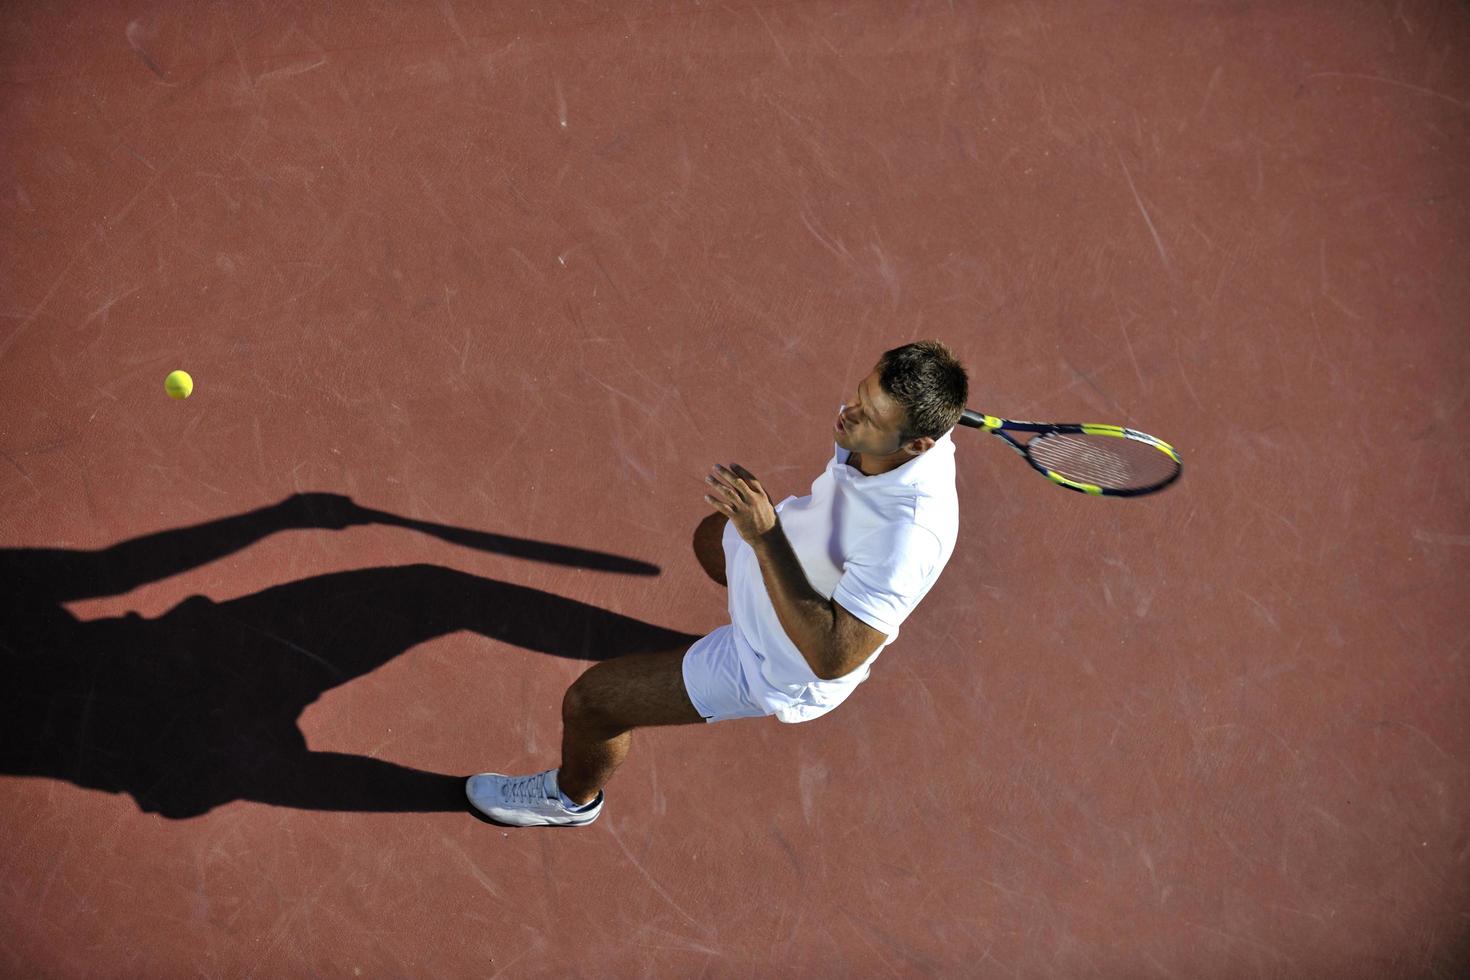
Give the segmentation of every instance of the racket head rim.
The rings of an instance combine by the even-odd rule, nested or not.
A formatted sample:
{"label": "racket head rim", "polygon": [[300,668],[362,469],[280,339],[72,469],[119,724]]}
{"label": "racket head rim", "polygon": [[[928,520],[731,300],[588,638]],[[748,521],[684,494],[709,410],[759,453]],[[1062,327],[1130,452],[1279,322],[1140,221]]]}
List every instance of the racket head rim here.
{"label": "racket head rim", "polygon": [[[1096,425],[1082,424],[1052,427],[1024,444],[1008,439],[1010,443],[1020,451],[1030,465],[1054,484],[1063,488],[1092,496],[1135,497],[1156,493],[1175,483],[1183,473],[1182,459],[1172,446],[1146,433],[1111,425]],[[1110,487],[1073,480],[1046,467],[1032,455],[1031,448],[1053,435],[1083,435],[1112,438],[1126,438],[1148,446],[1158,452],[1173,464],[1172,470],[1165,478],[1137,487]],[[1086,429],[1116,429],[1121,431],[1086,431]],[[1000,430],[993,430],[999,435],[1004,435]]]}

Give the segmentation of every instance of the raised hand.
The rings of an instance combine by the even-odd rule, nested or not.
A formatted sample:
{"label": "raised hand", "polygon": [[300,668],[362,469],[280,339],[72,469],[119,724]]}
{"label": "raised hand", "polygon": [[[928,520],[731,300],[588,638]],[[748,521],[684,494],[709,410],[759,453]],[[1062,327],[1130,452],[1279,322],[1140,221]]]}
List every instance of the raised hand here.
{"label": "raised hand", "polygon": [[296,493],[275,505],[291,527],[331,529],[338,530],[348,527],[373,523],[375,518],[373,512],[359,506],[349,497],[339,494],[323,492]]}
{"label": "raised hand", "polygon": [[777,517],[769,496],[754,475],[736,463],[727,467],[717,464],[705,479],[712,489],[703,499],[730,520],[744,541],[753,543],[777,525]]}

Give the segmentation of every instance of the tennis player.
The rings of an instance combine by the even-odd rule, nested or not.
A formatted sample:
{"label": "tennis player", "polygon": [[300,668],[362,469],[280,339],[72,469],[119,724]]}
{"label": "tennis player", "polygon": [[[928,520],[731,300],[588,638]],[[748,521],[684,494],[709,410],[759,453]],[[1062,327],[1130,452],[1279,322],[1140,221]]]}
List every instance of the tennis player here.
{"label": "tennis player", "polygon": [[775,715],[783,723],[807,722],[836,708],[868,677],[871,665],[934,583],[951,555],[959,530],[952,431],[966,404],[968,375],[942,343],[924,340],[887,351],[832,423],[835,452],[808,495],[774,504],[757,478],[739,465],[713,467],[704,499],[714,511],[695,532],[695,553],[709,574],[728,588],[730,621],[685,649],[620,657],[592,666],[571,685],[564,698],[561,767],[519,778],[488,772],[470,777],[465,788],[471,805],[497,823],[521,826],[591,824],[602,813],[603,788],[628,754],[633,729]]}

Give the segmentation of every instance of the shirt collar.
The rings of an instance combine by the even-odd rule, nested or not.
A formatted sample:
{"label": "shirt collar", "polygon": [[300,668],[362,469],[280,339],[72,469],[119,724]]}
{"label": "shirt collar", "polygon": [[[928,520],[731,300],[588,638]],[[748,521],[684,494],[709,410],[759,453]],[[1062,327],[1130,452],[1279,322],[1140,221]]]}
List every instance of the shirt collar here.
{"label": "shirt collar", "polygon": [[953,457],[955,449],[951,436],[952,429],[938,438],[930,449],[893,470],[873,476],[866,476],[847,464],[850,453],[834,443],[834,455],[828,466],[840,477],[853,482],[861,481],[862,488],[875,490],[890,487],[912,486],[923,482],[927,475]]}

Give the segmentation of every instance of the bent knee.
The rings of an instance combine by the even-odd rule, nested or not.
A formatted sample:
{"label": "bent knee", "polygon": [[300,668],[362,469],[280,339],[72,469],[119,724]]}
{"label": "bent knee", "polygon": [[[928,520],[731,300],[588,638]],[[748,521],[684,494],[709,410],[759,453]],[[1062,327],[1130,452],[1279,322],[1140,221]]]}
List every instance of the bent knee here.
{"label": "bent knee", "polygon": [[583,673],[565,692],[562,704],[562,718],[564,723],[588,727],[606,726],[610,722],[606,709],[606,698],[599,696],[598,665]]}
{"label": "bent knee", "polygon": [[725,526],[729,518],[717,512],[705,517],[695,528],[692,543],[696,558],[704,571],[713,581],[722,586],[727,586],[724,551],[722,540]]}

